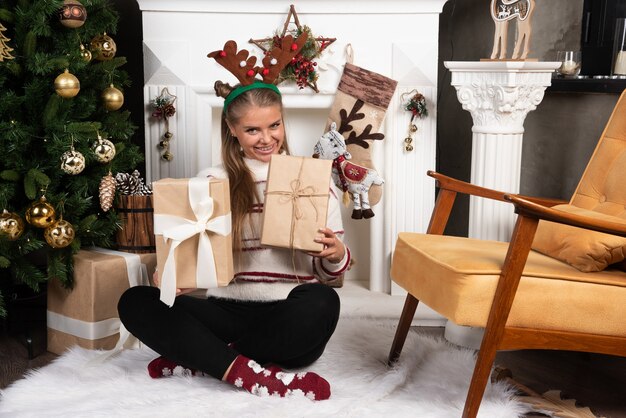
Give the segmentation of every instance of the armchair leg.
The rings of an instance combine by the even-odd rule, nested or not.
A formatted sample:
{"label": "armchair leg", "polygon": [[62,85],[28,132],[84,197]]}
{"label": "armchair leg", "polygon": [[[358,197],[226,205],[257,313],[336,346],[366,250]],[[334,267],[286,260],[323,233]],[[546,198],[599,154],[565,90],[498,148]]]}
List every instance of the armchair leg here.
{"label": "armchair leg", "polygon": [[414,315],[419,302],[415,297],[408,293],[407,295],[404,306],[392,344],[388,360],[388,364],[390,366],[398,360],[408,333]]}

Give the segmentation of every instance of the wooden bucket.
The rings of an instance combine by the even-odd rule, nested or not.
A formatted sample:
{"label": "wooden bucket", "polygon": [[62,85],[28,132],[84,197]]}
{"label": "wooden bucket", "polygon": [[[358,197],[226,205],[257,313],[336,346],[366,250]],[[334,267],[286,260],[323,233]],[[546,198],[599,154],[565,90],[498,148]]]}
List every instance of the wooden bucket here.
{"label": "wooden bucket", "polygon": [[153,207],[151,195],[120,195],[117,202],[116,210],[122,223],[122,229],[117,232],[117,249],[121,251],[135,253],[151,253],[156,251],[153,223]]}

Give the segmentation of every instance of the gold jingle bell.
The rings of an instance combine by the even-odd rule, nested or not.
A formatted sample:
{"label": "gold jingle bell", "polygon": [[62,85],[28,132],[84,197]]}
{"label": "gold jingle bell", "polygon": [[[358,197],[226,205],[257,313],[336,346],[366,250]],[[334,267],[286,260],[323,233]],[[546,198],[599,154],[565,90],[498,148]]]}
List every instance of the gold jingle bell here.
{"label": "gold jingle bell", "polygon": [[47,202],[45,196],[42,196],[38,201],[31,204],[26,211],[25,215],[27,223],[39,228],[46,228],[52,225],[56,219],[56,213],[54,208],[51,204]]}
{"label": "gold jingle bell", "polygon": [[104,103],[105,108],[109,111],[115,111],[121,108],[124,102],[124,97],[122,92],[111,84],[110,86],[103,91],[102,96]]}
{"label": "gold jingle bell", "polygon": [[162,154],[161,158],[166,161],[172,161],[173,157],[173,154],[168,151],[166,151]]}
{"label": "gold jingle bell", "polygon": [[65,152],[61,157],[61,169],[68,174],[75,175],[80,173],[84,170],[85,166],[85,157],[80,152],[76,151],[72,148],[71,150]]}
{"label": "gold jingle bell", "polygon": [[10,213],[5,209],[1,215],[0,213],[0,235],[5,237],[11,241],[17,240],[23,233],[25,229],[25,224],[21,217],[15,213]]}
{"label": "gold jingle bell", "polygon": [[405,149],[407,152],[411,152],[414,148],[412,145],[408,144],[406,146],[405,144]]}
{"label": "gold jingle bell", "polygon": [[75,232],[74,228],[72,224],[62,219],[61,219],[44,230],[44,237],[47,243],[53,248],[57,249],[66,247],[71,244],[75,236]]}
{"label": "gold jingle bell", "polygon": [[96,60],[102,61],[106,61],[110,60],[115,56],[116,52],[116,45],[113,39],[105,33],[104,34],[95,36],[91,41],[90,46]]}
{"label": "gold jingle bell", "polygon": [[417,132],[418,129],[416,125],[415,124],[411,124],[410,127],[410,132],[413,133]]}
{"label": "gold jingle bell", "polygon": [[61,24],[66,27],[71,28],[77,28],[81,26],[85,23],[87,16],[87,12],[85,8],[79,1],[75,0],[64,0],[64,3],[62,7],[59,12],[59,19]]}
{"label": "gold jingle bell", "polygon": [[116,153],[116,149],[114,144],[110,140],[99,137],[98,136],[98,140],[94,142],[93,147],[93,151],[96,156],[97,160],[102,163],[107,163],[111,161],[115,157]]}
{"label": "gold jingle bell", "polygon": [[78,79],[66,69],[63,73],[56,77],[54,84],[55,90],[58,95],[64,98],[71,98],[76,96],[80,90],[80,83]]}

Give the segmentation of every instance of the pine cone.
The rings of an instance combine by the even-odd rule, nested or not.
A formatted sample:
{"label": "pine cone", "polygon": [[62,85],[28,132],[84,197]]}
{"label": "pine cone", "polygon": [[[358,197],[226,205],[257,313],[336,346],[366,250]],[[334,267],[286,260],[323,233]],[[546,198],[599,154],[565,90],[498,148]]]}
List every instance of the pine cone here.
{"label": "pine cone", "polygon": [[111,175],[110,171],[109,174],[103,177],[100,183],[99,190],[100,205],[102,209],[106,212],[112,207],[115,195],[116,183],[116,179]]}

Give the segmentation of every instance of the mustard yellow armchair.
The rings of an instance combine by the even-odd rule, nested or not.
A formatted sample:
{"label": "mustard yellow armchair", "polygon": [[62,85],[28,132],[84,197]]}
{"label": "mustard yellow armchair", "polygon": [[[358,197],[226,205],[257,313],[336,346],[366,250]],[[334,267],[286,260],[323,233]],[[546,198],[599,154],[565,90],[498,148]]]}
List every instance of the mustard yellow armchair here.
{"label": "mustard yellow armchair", "polygon": [[[408,292],[389,356],[389,364],[395,362],[399,357],[417,305],[421,301],[458,325],[486,328],[464,407],[463,417],[473,418],[477,415],[497,350],[548,349],[590,352],[626,356],[626,276],[623,259],[626,252],[626,126],[626,91],[618,101],[574,194],[569,202],[510,195],[456,180],[434,172],[427,173],[437,181],[439,192],[427,234],[400,233],[395,246],[391,270],[391,278]],[[518,215],[510,243],[480,240],[442,235],[457,193],[510,202]]]}

